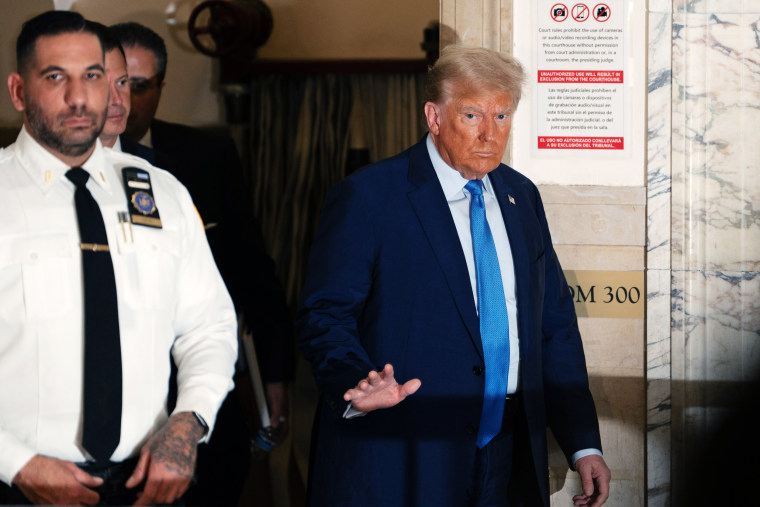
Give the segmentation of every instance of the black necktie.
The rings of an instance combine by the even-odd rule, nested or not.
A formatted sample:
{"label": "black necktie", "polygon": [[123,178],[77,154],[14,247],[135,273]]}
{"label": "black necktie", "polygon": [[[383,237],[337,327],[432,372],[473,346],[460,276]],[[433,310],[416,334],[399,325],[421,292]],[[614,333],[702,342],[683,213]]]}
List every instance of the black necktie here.
{"label": "black necktie", "polygon": [[68,171],[65,176],[77,186],[74,196],[80,233],[84,290],[84,389],[83,430],[82,445],[98,463],[107,463],[120,440],[122,400],[122,378],[117,296],[113,267],[104,223],[99,206],[86,186],[90,174],[76,166]]}

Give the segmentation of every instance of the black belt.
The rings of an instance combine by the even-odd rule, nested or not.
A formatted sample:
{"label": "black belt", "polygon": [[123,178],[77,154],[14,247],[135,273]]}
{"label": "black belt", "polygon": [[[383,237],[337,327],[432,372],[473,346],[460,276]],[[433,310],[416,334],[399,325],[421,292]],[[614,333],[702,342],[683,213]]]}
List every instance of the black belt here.
{"label": "black belt", "polygon": [[138,457],[134,457],[120,462],[112,462],[106,465],[98,465],[94,462],[76,463],[79,468],[90,475],[103,479],[103,485],[91,489],[93,489],[98,492],[102,500],[106,500],[118,498],[123,498],[127,499],[136,496],[138,488],[126,489],[125,484],[134,471],[138,461]]}
{"label": "black belt", "polygon": [[106,481],[117,481],[119,478],[124,477],[124,483],[131,474],[136,466],[138,461],[138,457],[133,457],[120,462],[110,462],[106,465],[98,465],[94,462],[76,463],[77,467],[91,475],[103,478]]}
{"label": "black belt", "polygon": [[[136,501],[138,491],[142,488],[137,487],[128,489],[124,485],[134,470],[138,461],[137,457],[116,463],[110,463],[104,466],[98,466],[93,463],[76,463],[78,467],[90,475],[102,478],[104,482],[101,486],[93,488],[101,497],[100,505],[131,505]],[[0,505],[32,505],[16,485],[8,486],[0,482]]]}
{"label": "black belt", "polygon": [[507,396],[505,403],[504,412],[504,416],[502,422],[502,428],[506,424],[510,424],[513,419],[522,409],[522,398],[520,394],[516,392]]}

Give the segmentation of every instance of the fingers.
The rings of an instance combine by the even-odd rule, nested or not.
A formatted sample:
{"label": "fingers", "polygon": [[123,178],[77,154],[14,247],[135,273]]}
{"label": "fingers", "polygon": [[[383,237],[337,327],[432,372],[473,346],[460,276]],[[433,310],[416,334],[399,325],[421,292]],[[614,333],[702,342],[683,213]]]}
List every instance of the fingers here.
{"label": "fingers", "polygon": [[170,468],[163,465],[154,463],[149,467],[144,489],[135,502],[134,506],[151,506],[163,504],[170,504],[183,495],[189,486],[190,478],[175,473]]}
{"label": "fingers", "polygon": [[576,468],[581,478],[583,493],[582,495],[577,495],[573,498],[574,504],[579,507],[585,506],[592,507],[599,507],[605,503],[609,496],[609,485],[611,478],[611,474],[603,458],[597,455],[590,455],[579,459],[576,463]]}
{"label": "fingers", "polygon": [[579,470],[581,477],[583,494],[587,497],[591,497],[594,492],[594,484],[592,476],[590,471],[586,468],[584,468],[583,471]]}
{"label": "fingers", "polygon": [[280,419],[282,413],[279,406],[275,406],[273,405],[270,409],[270,424],[269,422],[270,427],[275,428],[279,427]]}
{"label": "fingers", "polygon": [[83,472],[72,462],[36,455],[15,476],[13,482],[29,500],[36,504],[75,505],[91,505],[99,502],[99,494],[86,486],[99,486],[103,481]]}
{"label": "fingers", "polygon": [[598,494],[597,497],[593,503],[591,503],[590,507],[601,507],[605,503],[609,496],[609,481],[600,480],[602,481],[597,481]]}
{"label": "fingers", "polygon": [[362,381],[360,383],[364,382],[366,388],[372,387],[376,387],[382,383],[385,378],[375,371],[370,371],[366,380]]}
{"label": "fingers", "polygon": [[575,495],[573,498],[573,505],[576,507],[587,507],[588,505],[589,498],[584,495]]}
{"label": "fingers", "polygon": [[67,466],[72,473],[76,480],[83,485],[89,488],[97,487],[103,484],[103,478],[93,476],[85,472],[78,467],[73,463],[67,463]]}
{"label": "fingers", "polygon": [[393,380],[393,367],[387,363],[381,374],[373,370],[369,372],[367,377],[359,381],[355,387],[346,391],[343,397],[345,401],[352,401],[363,396],[368,394],[376,388],[380,386],[387,377],[388,373],[386,372],[390,371],[390,379]]}
{"label": "fingers", "polygon": [[281,422],[283,422],[288,410],[287,397],[287,390],[284,382],[270,382],[266,384],[266,395],[268,403],[270,415],[270,425],[273,429],[279,427]]}
{"label": "fingers", "polygon": [[142,448],[140,457],[134,471],[125,484],[125,488],[132,488],[142,483],[145,478],[150,459],[150,454],[147,445]]}
{"label": "fingers", "polygon": [[361,412],[369,412],[378,409],[391,407],[401,402],[408,396],[415,393],[421,387],[421,380],[413,379],[400,386],[394,378],[394,370],[392,364],[386,364],[380,372],[373,371],[369,372],[366,378],[359,381],[355,387],[344,392],[343,400],[351,402],[353,408]]}
{"label": "fingers", "polygon": [[408,396],[413,394],[420,388],[421,384],[421,379],[412,379],[403,384],[402,389],[404,396]]}
{"label": "fingers", "polygon": [[86,488],[82,488],[82,490],[79,497],[81,501],[84,505],[98,505],[100,498],[98,493],[90,489]]}
{"label": "fingers", "polygon": [[576,469],[581,479],[583,496],[590,497],[594,494],[594,477],[596,468],[594,464],[599,457],[594,455],[581,457],[575,464]]}

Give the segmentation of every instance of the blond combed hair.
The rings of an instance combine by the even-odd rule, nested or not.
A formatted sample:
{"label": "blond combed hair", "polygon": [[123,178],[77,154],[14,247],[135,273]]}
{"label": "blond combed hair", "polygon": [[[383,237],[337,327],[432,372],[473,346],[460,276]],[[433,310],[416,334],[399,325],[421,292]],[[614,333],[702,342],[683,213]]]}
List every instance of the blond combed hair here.
{"label": "blond combed hair", "polygon": [[456,87],[457,95],[469,91],[485,91],[506,92],[511,95],[514,107],[518,105],[526,76],[523,67],[515,58],[484,48],[451,45],[444,48],[435,64],[429,68],[425,88],[425,102],[442,104],[452,98]]}

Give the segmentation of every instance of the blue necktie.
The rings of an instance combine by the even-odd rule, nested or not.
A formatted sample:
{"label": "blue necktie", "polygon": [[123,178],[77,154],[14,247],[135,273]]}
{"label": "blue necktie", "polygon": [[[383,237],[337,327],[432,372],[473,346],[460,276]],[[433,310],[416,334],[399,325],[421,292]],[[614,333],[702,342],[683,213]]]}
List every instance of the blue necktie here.
{"label": "blue necktie", "polygon": [[477,447],[482,448],[500,432],[501,428],[507,388],[509,360],[509,333],[508,316],[501,275],[494,241],[486,218],[485,205],[481,180],[471,180],[464,186],[472,195],[470,206],[471,227],[476,273],[478,305],[480,328],[485,364],[485,388],[481,419],[477,441]]}

